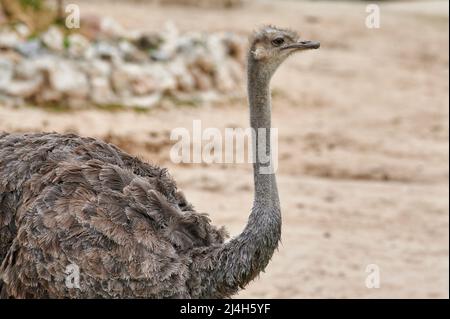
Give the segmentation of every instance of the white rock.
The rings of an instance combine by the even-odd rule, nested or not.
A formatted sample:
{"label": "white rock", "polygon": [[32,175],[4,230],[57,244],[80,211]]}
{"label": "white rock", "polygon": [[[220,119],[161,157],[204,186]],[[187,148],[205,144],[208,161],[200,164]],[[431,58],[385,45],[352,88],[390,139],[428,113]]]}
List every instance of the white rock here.
{"label": "white rock", "polygon": [[[30,59],[23,59],[18,62],[15,66],[15,70],[13,71],[13,75],[10,79],[8,84],[3,87],[3,91],[9,95],[22,98],[27,98],[32,96],[38,93],[42,86],[44,82],[44,77],[42,73],[36,64],[34,60]],[[0,64],[1,66],[1,59]]]}
{"label": "white rock", "polygon": [[118,102],[117,98],[111,88],[108,78],[102,77],[93,77],[90,82],[91,86],[90,97],[91,101],[99,105],[103,105],[114,104]]}
{"label": "white rock", "polygon": [[207,91],[213,89],[213,83],[211,78],[201,70],[197,68],[192,68],[191,67],[190,72],[194,80],[196,89],[202,91]]}
{"label": "white rock", "polygon": [[[15,31],[3,30],[0,34],[0,48],[7,48],[0,56],[0,93],[4,98],[19,101],[31,97],[38,103],[66,103],[73,106],[84,105],[88,102],[101,105],[120,104],[131,107],[148,108],[160,102],[165,93],[169,92],[185,99],[212,101],[219,97],[218,93],[234,94],[243,78],[243,56],[245,42],[238,36],[226,33],[216,33],[210,34],[195,32],[180,35],[174,24],[169,22],[162,33],[149,36],[147,46],[141,44],[143,34],[128,32],[112,19],[102,19],[101,33],[98,42],[93,43],[80,34],[69,35],[67,39],[69,46],[67,52],[64,48],[64,35],[57,27],[51,27],[37,41],[22,41],[20,34],[27,34],[24,28]],[[158,48],[152,55],[155,61],[150,61],[148,48]],[[51,50],[46,50],[42,43]],[[161,46],[158,39],[162,40]]]}
{"label": "white rock", "polygon": [[143,95],[155,92],[159,92],[175,90],[177,84],[174,77],[164,66],[157,64],[151,64],[141,65],[129,63],[125,63],[116,66],[116,68],[112,73],[112,82],[115,90],[120,96]]}
{"label": "white rock", "polygon": [[86,97],[89,91],[88,82],[87,76],[82,72],[73,64],[67,61],[59,60],[49,69],[49,77],[51,88],[58,92],[68,95],[72,97]]}
{"label": "white rock", "polygon": [[247,50],[247,43],[245,38],[229,32],[222,34],[222,39],[223,43],[227,49],[227,55],[240,63],[244,63],[245,61],[246,54]]}
{"label": "white rock", "polygon": [[25,102],[23,98],[18,97],[14,97],[2,94],[0,90],[0,106],[3,107],[8,108],[17,107],[25,105]]}
{"label": "white rock", "polygon": [[121,96],[131,96],[132,94],[131,82],[140,74],[140,69],[139,65],[127,63],[119,64],[116,63],[112,70],[111,79],[114,91]]}
{"label": "white rock", "polygon": [[17,65],[16,69],[16,73],[20,73],[20,77],[27,79],[33,76],[38,73],[45,73],[47,74],[51,71],[49,71],[58,60],[56,58],[49,55],[39,56],[35,58],[28,59],[24,59]]}
{"label": "white rock", "polygon": [[17,80],[12,81],[8,86],[5,91],[8,95],[24,98],[28,98],[38,93],[41,87],[44,82],[44,79],[42,75],[41,75],[29,80],[25,80],[21,81]]}
{"label": "white rock", "polygon": [[14,75],[14,67],[13,62],[8,59],[0,57],[0,91],[8,86],[12,80]]}
{"label": "white rock", "polygon": [[43,73],[42,71],[46,68],[43,68],[40,59],[23,59],[16,65],[15,70],[16,77],[22,79],[26,80],[30,80],[41,75]]}
{"label": "white rock", "polygon": [[227,61],[227,65],[229,73],[236,83],[238,83],[242,81],[245,73],[244,70],[245,69],[243,65],[240,62],[240,61],[230,59]]}
{"label": "white rock", "polygon": [[147,54],[142,51],[139,50],[132,44],[128,41],[124,40],[119,42],[118,47],[121,54],[121,55],[125,61],[130,62],[138,62],[142,63],[147,61],[149,59]]}
{"label": "white rock", "polygon": [[154,92],[158,90],[158,85],[156,81],[151,77],[144,74],[143,74],[138,77],[137,77],[131,82],[131,86],[133,94],[139,96]]}
{"label": "white rock", "polygon": [[213,34],[209,37],[208,38],[206,42],[209,57],[211,55],[211,59],[217,62],[223,59],[227,56],[227,49],[222,40],[222,36]]}
{"label": "white rock", "polygon": [[123,98],[121,102],[121,104],[127,107],[146,108],[150,108],[154,106],[158,103],[160,102],[162,96],[160,93],[156,93],[150,95],[138,97],[133,97]]}
{"label": "white rock", "polygon": [[81,64],[82,69],[88,76],[93,77],[108,77],[111,75],[112,69],[111,65],[109,62],[102,60],[98,59],[94,59],[96,60],[86,61],[87,62]]}
{"label": "white rock", "polygon": [[4,30],[0,32],[0,48],[11,49],[15,48],[20,42],[21,41],[19,35],[15,32],[13,32],[8,30]]}
{"label": "white rock", "polygon": [[111,43],[103,41],[101,41],[92,46],[94,50],[93,54],[89,53],[88,55],[93,55],[92,58],[103,59],[105,60],[118,61],[122,60],[121,54],[118,47]]}
{"label": "white rock", "polygon": [[90,43],[88,39],[80,34],[75,33],[68,36],[69,47],[68,51],[70,56],[73,57],[85,57],[87,51],[90,46]]}
{"label": "white rock", "polygon": [[201,104],[202,103],[216,103],[220,101],[220,97],[216,92],[212,91],[206,91],[208,92],[203,92],[198,94],[198,97],[197,97]]}
{"label": "white rock", "polygon": [[94,45],[90,45],[86,50],[84,55],[84,59],[87,60],[91,60],[96,59],[96,47],[95,49]]}
{"label": "white rock", "polygon": [[57,103],[62,101],[63,97],[63,96],[62,92],[57,91],[52,88],[48,87],[44,87],[35,98],[37,104]]}
{"label": "white rock", "polygon": [[172,58],[175,54],[179,45],[178,41],[179,37],[179,32],[175,25],[172,21],[168,21],[165,25],[165,29],[161,35],[163,41],[158,51],[153,53],[152,57],[158,60],[168,60]]}
{"label": "white rock", "polygon": [[31,32],[28,26],[22,23],[20,23],[15,26],[16,33],[17,32],[22,38],[26,38],[31,35]]}
{"label": "white rock", "polygon": [[143,76],[147,78],[152,78],[154,83],[156,84],[156,89],[159,91],[172,91],[176,89],[177,83],[173,75],[169,72],[168,68],[163,65],[159,64],[149,64],[143,67]]}
{"label": "white rock", "polygon": [[217,69],[214,75],[214,83],[216,88],[223,93],[232,91],[235,87],[235,82],[232,77],[226,64],[217,64]]}
{"label": "white rock", "polygon": [[192,75],[191,75],[184,62],[180,57],[168,65],[168,70],[173,76],[176,83],[176,89],[185,92],[189,92],[195,90],[195,81]]}
{"label": "white rock", "polygon": [[38,39],[33,39],[31,40],[19,43],[16,47],[17,51],[19,52],[26,57],[35,57],[42,53],[42,45],[40,40]]}
{"label": "white rock", "polygon": [[62,51],[64,48],[64,36],[62,32],[56,27],[52,25],[46,32],[42,34],[41,39],[46,46],[50,49],[56,51]]}

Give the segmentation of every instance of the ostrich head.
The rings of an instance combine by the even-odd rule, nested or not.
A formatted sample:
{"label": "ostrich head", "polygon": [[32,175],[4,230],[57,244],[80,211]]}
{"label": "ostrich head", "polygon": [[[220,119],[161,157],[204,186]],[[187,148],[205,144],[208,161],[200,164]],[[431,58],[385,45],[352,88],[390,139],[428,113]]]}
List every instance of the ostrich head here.
{"label": "ostrich head", "polygon": [[249,59],[251,63],[265,69],[271,75],[285,59],[294,53],[306,50],[317,49],[320,47],[320,43],[316,41],[309,41],[301,39],[297,32],[272,26],[265,26],[254,33],[250,39],[250,54]]}

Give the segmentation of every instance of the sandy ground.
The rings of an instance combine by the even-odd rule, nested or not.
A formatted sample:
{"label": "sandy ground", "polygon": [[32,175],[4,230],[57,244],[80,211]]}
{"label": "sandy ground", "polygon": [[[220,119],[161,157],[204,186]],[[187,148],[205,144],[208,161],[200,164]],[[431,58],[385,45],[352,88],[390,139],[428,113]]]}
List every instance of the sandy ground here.
{"label": "sandy ground", "polygon": [[[230,30],[244,34],[266,22],[301,30],[305,38],[321,40],[322,49],[289,59],[274,77],[274,126],[279,128],[279,185],[284,220],[282,244],[265,272],[237,296],[243,298],[449,298],[449,131],[448,2],[398,3],[382,6],[381,29],[367,29],[364,24],[366,6],[360,3],[279,1],[249,4],[243,8],[224,11],[171,6],[162,8],[147,4],[126,5],[126,1],[112,2],[80,1],[82,13],[100,13],[114,17],[128,27],[150,30],[161,27],[166,20],[171,19],[183,30]],[[68,113],[45,112],[36,108],[10,109],[0,108],[0,131],[68,131],[104,138],[148,160],[168,167],[189,199],[199,211],[208,212],[215,224],[226,225],[232,235],[238,234],[244,226],[252,203],[251,165],[174,165],[169,161],[170,133],[175,126],[191,128],[193,119],[201,119],[205,127],[248,127],[247,106],[243,102],[197,107],[170,107],[145,113],[87,110]],[[368,264],[377,264],[381,271],[381,287],[369,290],[365,284]]]}

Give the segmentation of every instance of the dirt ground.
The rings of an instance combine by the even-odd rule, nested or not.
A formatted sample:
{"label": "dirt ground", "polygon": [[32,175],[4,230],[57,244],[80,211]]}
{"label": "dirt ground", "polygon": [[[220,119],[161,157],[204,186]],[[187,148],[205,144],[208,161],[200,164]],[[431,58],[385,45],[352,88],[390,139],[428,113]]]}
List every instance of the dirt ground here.
{"label": "dirt ground", "polygon": [[[365,28],[365,5],[358,2],[342,2],[261,1],[227,11],[170,6],[162,8],[146,3],[72,1],[81,3],[82,14],[91,13],[110,15],[128,27],[150,30],[162,27],[165,21],[172,19],[181,30],[230,30],[244,34],[265,22],[300,30],[304,38],[322,41],[322,49],[290,58],[273,79],[274,97],[274,126],[279,128],[279,164],[278,177],[284,225],[281,245],[265,272],[237,296],[245,298],[449,298],[449,125],[448,2],[400,3],[381,5],[381,29]],[[202,212],[208,212],[215,224],[226,226],[232,235],[238,234],[245,225],[252,203],[252,182],[251,165],[174,165],[169,161],[170,133],[174,127],[192,128],[192,121],[199,118],[205,127],[248,127],[247,105],[243,102],[197,107],[167,107],[149,112],[85,110],[68,113],[48,112],[35,108],[7,109],[0,107],[0,131],[67,131],[104,138],[145,159],[168,167],[189,200]],[[381,286],[377,289],[368,289],[365,284],[368,264],[379,265]]]}

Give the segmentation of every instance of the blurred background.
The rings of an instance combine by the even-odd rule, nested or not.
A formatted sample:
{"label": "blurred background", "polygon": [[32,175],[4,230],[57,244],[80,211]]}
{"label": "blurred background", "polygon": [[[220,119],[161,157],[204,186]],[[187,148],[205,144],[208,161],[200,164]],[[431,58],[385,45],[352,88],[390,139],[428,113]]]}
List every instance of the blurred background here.
{"label": "blurred background", "polygon": [[[278,177],[284,222],[282,244],[265,272],[237,296],[247,298],[449,298],[449,1],[380,1],[380,28],[367,28],[367,1],[161,0],[157,1],[49,0],[0,0],[0,131],[17,132],[57,131],[97,137],[116,144],[128,152],[169,169],[188,198],[200,212],[208,212],[215,225],[226,225],[231,235],[238,234],[245,225],[253,200],[251,164],[173,164],[169,159],[171,129],[182,127],[192,129],[192,120],[201,120],[204,128],[249,127],[245,88],[245,60],[248,34],[258,26],[272,24],[297,30],[303,38],[322,42],[321,49],[295,56],[283,65],[273,79],[273,125],[279,129],[279,162]],[[380,288],[366,288],[366,266],[376,264],[380,270]]]}

